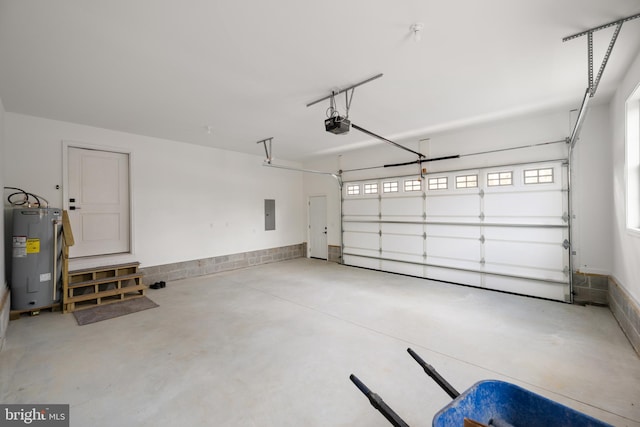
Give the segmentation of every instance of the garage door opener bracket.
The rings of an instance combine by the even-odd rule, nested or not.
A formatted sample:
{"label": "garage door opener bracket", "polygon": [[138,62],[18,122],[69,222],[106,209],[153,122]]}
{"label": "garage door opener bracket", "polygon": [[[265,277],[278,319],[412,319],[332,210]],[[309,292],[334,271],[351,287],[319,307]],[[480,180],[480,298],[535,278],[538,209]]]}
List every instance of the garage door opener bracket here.
{"label": "garage door opener bracket", "polygon": [[[592,28],[563,38],[563,43],[586,35],[588,48],[588,87],[585,93],[579,113],[570,139],[571,149],[575,146],[580,129],[584,120],[587,106],[590,98],[595,95],[604,71],[607,64],[613,48],[616,42],[623,23],[635,19],[640,18],[640,12],[633,15]],[[597,74],[594,81],[593,52],[593,33],[614,26],[615,29]]]}

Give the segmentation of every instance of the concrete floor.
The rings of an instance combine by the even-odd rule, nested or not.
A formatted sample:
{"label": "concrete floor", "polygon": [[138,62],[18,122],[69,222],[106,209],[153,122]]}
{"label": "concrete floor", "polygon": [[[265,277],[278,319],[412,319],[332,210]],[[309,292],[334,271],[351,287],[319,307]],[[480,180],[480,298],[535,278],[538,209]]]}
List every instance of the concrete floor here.
{"label": "concrete floor", "polygon": [[165,289],[149,290],[148,296],[161,307],[94,324],[78,327],[72,314],[47,313],[11,322],[4,351],[0,355],[0,403],[70,403],[71,426],[390,426],[348,379],[353,372],[412,426],[430,426],[433,415],[451,400],[405,352],[410,346],[461,392],[478,381],[491,378],[509,381],[617,426],[640,426],[640,361],[607,308],[575,306],[341,266],[317,260],[300,259],[169,283]]}

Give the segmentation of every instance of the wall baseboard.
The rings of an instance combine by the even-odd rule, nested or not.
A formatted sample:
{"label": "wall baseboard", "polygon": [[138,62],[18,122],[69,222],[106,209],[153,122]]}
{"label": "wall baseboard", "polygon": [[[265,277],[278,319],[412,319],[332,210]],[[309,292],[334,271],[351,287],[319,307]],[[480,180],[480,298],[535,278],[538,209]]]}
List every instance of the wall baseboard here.
{"label": "wall baseboard", "polygon": [[342,251],[340,246],[332,245],[328,245],[328,261],[334,262],[341,263],[342,257]]}
{"label": "wall baseboard", "polygon": [[166,282],[211,274],[263,264],[298,258],[306,256],[306,243],[286,246],[208,258],[140,268],[144,274],[144,283],[148,285],[161,281]]}
{"label": "wall baseboard", "polygon": [[640,357],[640,305],[628,294],[626,290],[619,285],[614,278],[610,277],[608,286],[609,302],[609,306],[612,312],[625,334],[628,338],[632,346]]}

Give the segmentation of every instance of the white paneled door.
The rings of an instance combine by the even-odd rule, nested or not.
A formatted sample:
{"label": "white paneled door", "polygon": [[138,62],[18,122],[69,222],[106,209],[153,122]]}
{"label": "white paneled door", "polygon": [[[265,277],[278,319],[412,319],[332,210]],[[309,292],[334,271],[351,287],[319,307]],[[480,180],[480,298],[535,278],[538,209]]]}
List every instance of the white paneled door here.
{"label": "white paneled door", "polygon": [[312,196],[309,200],[309,228],[310,250],[310,255],[312,258],[327,259],[328,255],[327,238],[327,225],[326,196]]}
{"label": "white paneled door", "polygon": [[125,253],[130,252],[130,215],[129,176],[129,154],[123,153],[68,147],[68,187],[66,194],[65,206],[68,212],[76,244],[69,249],[71,258],[110,254]]}
{"label": "white paneled door", "polygon": [[343,257],[346,264],[562,301],[570,301],[568,198],[567,165],[560,161],[428,174],[424,177],[400,177],[345,183],[343,193]]}

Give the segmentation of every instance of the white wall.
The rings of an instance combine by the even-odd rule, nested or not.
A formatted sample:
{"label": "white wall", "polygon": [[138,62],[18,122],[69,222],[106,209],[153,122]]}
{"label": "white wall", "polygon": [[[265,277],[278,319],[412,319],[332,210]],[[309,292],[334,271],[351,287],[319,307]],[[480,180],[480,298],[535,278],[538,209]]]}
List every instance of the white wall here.
{"label": "white wall", "polygon": [[573,245],[577,253],[574,259],[574,269],[582,272],[606,275],[611,274],[613,260],[611,250],[612,244],[612,209],[613,199],[611,194],[612,182],[611,169],[612,165],[610,145],[611,125],[608,104],[590,106],[587,113],[581,132],[573,153],[572,201],[574,218],[572,223],[573,229]]}
{"label": "white wall", "polygon": [[640,304],[640,236],[630,233],[626,228],[625,193],[625,102],[640,82],[640,53],[633,62],[617,90],[611,103],[612,141],[611,149],[613,164],[613,242],[613,265],[612,274],[620,286],[626,289],[631,296]]}
{"label": "white wall", "polygon": [[[0,217],[0,302],[5,289],[5,246],[4,223],[4,213]],[[4,122],[5,112],[1,98],[0,101],[0,188],[4,188],[4,181],[5,167],[4,165],[6,161],[4,146]]]}
{"label": "white wall", "polygon": [[[132,152],[134,254],[130,258],[140,261],[143,267],[302,243],[305,239],[301,180],[292,178],[290,172],[262,167],[261,147],[256,147],[256,156],[57,121],[10,113],[5,114],[5,184],[44,196],[54,207],[62,207],[62,190],[57,190],[55,185],[63,185],[62,140],[70,141],[117,150],[122,149]],[[264,231],[264,199],[276,199],[276,231]]]}
{"label": "white wall", "polygon": [[[513,163],[567,158],[568,145],[563,142],[519,150],[505,151],[474,156],[464,156],[466,154],[564,140],[570,135],[575,114],[568,108],[564,111],[534,114],[432,135],[428,141],[399,142],[432,158],[459,154],[463,156],[455,159],[423,163],[429,172],[501,165]],[[573,235],[575,256],[574,268],[586,272],[607,274],[611,271],[610,204],[610,157],[607,151],[608,141],[609,117],[607,104],[591,108],[574,153],[573,201],[575,217]],[[387,144],[373,142],[370,148],[346,151],[340,155],[330,156],[306,162],[304,168],[333,172],[415,160],[416,156]],[[328,240],[330,245],[340,245],[340,193],[335,184],[330,178],[314,175],[305,175],[305,197],[317,194],[329,195],[328,217],[329,227]],[[344,180],[368,178],[420,173],[418,167],[413,165],[405,167],[384,168],[344,173]],[[576,109],[580,106],[582,94],[576,94]]]}

